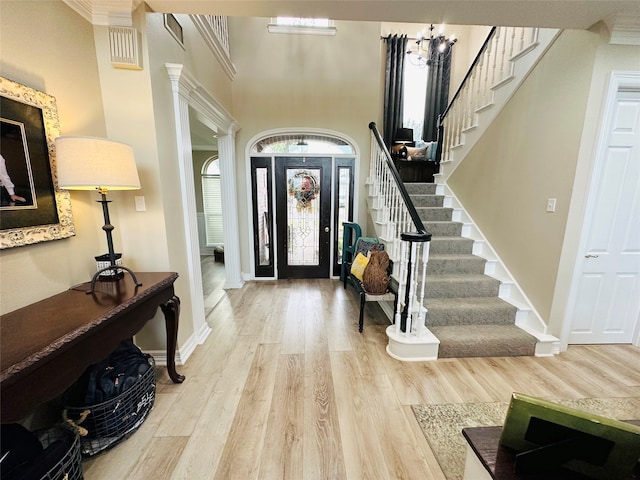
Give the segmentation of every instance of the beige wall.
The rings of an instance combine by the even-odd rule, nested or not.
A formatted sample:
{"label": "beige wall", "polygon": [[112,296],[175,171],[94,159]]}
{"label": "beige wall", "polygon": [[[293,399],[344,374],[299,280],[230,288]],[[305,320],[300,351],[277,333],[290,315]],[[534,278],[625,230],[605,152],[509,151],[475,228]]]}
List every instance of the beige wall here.
{"label": "beige wall", "polygon": [[[548,321],[568,213],[598,39],[598,35],[584,31],[564,31],[558,39],[470,153],[449,179],[449,184],[523,289],[544,320]],[[546,198],[557,198],[556,213],[545,213]]]}
{"label": "beige wall", "polygon": [[[191,320],[191,294],[188,288],[188,271],[182,210],[184,194],[179,188],[172,93],[165,62],[181,63],[200,78],[202,84],[224,107],[231,108],[231,82],[216,61],[187,16],[177,16],[184,27],[186,50],[179,46],[164,28],[162,14],[145,13],[143,5],[133,14],[134,25],[142,32],[143,70],[114,69],[110,63],[107,28],[92,25],[60,1],[16,2],[2,1],[0,5],[1,75],[55,96],[57,100],[62,134],[106,137],[131,144],[134,149],[142,187],[139,191],[109,193],[116,251],[122,251],[126,266],[138,271],[177,271],[181,276],[176,283],[176,292],[182,301],[181,321],[178,342],[182,346],[194,332]],[[106,252],[102,213],[94,193],[72,192],[72,207],[77,234],[74,238],[2,251],[0,259],[2,312],[10,311],[64,290],[75,284],[89,280],[95,270],[94,256]],[[163,349],[165,344],[164,323],[159,313],[136,338],[144,349]],[[145,196],[146,212],[135,212],[133,198],[137,195]]]}
{"label": "beige wall", "polygon": [[[94,44],[92,26],[62,2],[56,1],[45,2],[1,1],[0,6],[0,75],[56,97],[61,135],[73,135],[106,136],[106,130]],[[65,290],[75,284],[90,280],[95,270],[94,256],[106,252],[105,236],[100,228],[103,223],[101,210],[94,197],[85,192],[73,192],[72,197],[72,211],[76,229],[76,237],[5,250],[0,253],[0,272],[1,312],[8,312]]]}
{"label": "beige wall", "polygon": [[241,126],[236,143],[240,235],[243,272],[250,272],[249,257],[250,239],[248,227],[249,209],[247,198],[245,153],[248,142],[256,135],[267,130],[281,128],[310,128],[327,129],[345,134],[356,142],[361,154],[356,181],[361,191],[358,223],[365,224],[364,182],[368,173],[370,146],[369,121],[379,121],[381,100],[380,74],[381,62],[379,45],[380,23],[366,23],[336,22],[337,34],[333,36],[274,34],[267,32],[268,18],[230,18],[231,53],[238,72],[233,88],[233,114]]}

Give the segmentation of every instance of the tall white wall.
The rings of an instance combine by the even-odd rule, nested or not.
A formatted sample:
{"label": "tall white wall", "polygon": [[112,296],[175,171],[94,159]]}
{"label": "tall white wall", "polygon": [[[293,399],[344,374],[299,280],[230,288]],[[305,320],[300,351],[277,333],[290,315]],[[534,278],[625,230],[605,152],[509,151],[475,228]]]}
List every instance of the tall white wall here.
{"label": "tall white wall", "polygon": [[268,18],[230,18],[231,53],[238,72],[233,85],[233,112],[241,127],[236,141],[238,190],[240,235],[242,252],[242,272],[250,272],[249,253],[251,237],[248,228],[250,209],[247,199],[245,157],[246,145],[252,137],[266,130],[281,128],[323,128],[346,134],[356,142],[361,154],[356,181],[361,193],[358,222],[364,225],[367,221],[364,197],[364,182],[368,174],[370,150],[370,134],[368,123],[374,120],[380,125],[382,99],[380,23],[336,22],[337,32],[335,36],[322,36],[268,33],[267,28]]}

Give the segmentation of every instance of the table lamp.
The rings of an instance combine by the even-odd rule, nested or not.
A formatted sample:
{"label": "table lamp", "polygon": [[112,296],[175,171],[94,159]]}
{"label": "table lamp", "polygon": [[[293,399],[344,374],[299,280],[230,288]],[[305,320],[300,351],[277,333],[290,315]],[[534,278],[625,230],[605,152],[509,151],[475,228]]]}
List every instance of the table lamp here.
{"label": "table lamp", "polygon": [[[104,219],[103,229],[107,239],[109,266],[99,269],[93,277],[90,289],[87,293],[93,293],[96,280],[118,280],[124,276],[123,270],[130,273],[136,286],[140,284],[131,270],[121,265],[117,265],[112,236],[113,226],[110,222],[108,207],[107,192],[113,190],[135,190],[141,188],[132,147],[126,144],[112,141],[103,138],[63,136],[55,138],[57,171],[59,187],[69,190],[97,190],[101,195],[101,200],[96,201],[102,204]],[[105,277],[100,275],[107,270],[111,273]]]}
{"label": "table lamp", "polygon": [[413,142],[413,129],[400,127],[396,131],[394,143],[403,145],[398,151],[399,154],[402,159],[408,159],[408,151],[406,145]]}

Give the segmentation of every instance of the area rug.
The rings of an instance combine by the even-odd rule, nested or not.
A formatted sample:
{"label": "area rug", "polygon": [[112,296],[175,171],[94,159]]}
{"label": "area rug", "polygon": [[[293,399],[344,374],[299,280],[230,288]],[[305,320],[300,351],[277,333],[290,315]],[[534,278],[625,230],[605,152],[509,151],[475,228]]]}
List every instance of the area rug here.
{"label": "area rug", "polygon": [[[424,405],[416,405],[412,406],[416,418],[447,480],[459,480],[463,479],[467,443],[461,433],[462,428],[481,426],[498,426],[503,424],[509,403],[497,403],[479,403]],[[589,398],[574,400],[551,400],[557,403],[619,420],[640,419],[640,397],[631,398]]]}

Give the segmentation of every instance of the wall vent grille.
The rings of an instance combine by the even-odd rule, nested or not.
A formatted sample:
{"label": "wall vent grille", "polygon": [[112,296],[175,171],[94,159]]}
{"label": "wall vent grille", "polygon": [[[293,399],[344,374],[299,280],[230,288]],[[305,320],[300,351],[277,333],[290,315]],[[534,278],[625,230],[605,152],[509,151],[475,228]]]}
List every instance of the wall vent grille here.
{"label": "wall vent grille", "polygon": [[140,54],[140,36],[137,30],[132,27],[125,27],[109,26],[109,37],[111,61],[112,65],[116,68],[133,69],[142,70]]}

